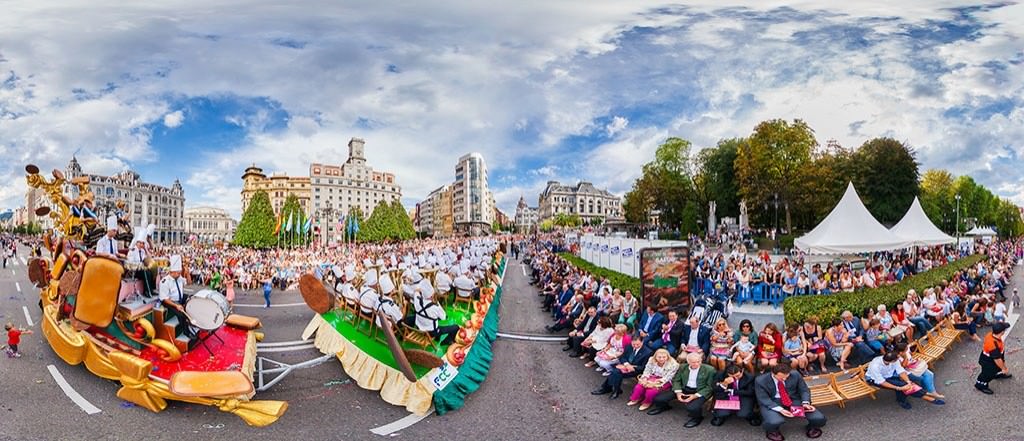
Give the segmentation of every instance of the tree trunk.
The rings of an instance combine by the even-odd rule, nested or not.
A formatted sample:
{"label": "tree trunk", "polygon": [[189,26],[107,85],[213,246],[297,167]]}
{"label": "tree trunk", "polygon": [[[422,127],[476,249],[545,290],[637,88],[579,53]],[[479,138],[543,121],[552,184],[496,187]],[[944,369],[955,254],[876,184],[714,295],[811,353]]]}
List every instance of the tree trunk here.
{"label": "tree trunk", "polygon": [[786,228],[786,234],[792,234],[792,224],[790,208],[787,203],[785,206]]}

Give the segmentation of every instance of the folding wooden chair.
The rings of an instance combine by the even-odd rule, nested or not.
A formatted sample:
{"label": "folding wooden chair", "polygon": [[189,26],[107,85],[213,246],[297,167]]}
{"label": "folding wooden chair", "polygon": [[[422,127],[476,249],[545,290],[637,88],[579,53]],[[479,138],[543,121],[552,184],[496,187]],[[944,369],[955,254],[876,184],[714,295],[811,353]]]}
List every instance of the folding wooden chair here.
{"label": "folding wooden chair", "polygon": [[821,374],[823,375],[808,376],[804,377],[806,383],[807,383],[811,393],[811,401],[813,406],[820,406],[836,404],[841,408],[845,407],[844,399],[835,388],[833,385],[834,375],[830,374]]}
{"label": "folding wooden chair", "polygon": [[854,400],[868,396],[872,399],[876,399],[877,388],[867,383],[864,379],[865,366],[861,366],[857,368],[844,370],[833,374],[832,379],[832,383],[835,390],[847,401]]}
{"label": "folding wooden chair", "polygon": [[431,335],[425,332],[410,326],[404,323],[400,325],[402,332],[402,337],[404,341],[411,343],[424,349],[425,350],[437,350],[437,343]]}

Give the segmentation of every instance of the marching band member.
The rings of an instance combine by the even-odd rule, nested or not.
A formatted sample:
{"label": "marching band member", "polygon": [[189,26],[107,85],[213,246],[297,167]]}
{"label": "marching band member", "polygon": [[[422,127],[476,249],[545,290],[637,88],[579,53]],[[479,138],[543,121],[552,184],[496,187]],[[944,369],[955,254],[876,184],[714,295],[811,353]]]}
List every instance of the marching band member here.
{"label": "marching band member", "polygon": [[354,288],[353,281],[355,278],[355,272],[354,267],[350,266],[344,269],[343,279],[336,285],[335,289],[344,299],[347,305],[354,306],[359,302],[359,292]]}
{"label": "marching band member", "polygon": [[108,256],[112,258],[117,258],[119,253],[118,246],[115,236],[117,234],[118,228],[117,217],[114,215],[109,215],[106,220],[106,225],[107,231],[105,235],[99,239],[96,245],[96,254]]}
{"label": "marching band member", "polygon": [[397,324],[402,318],[402,310],[393,299],[390,294],[382,294],[379,299],[379,303],[377,309],[377,317],[375,317],[375,323],[378,327],[382,327],[380,319],[380,315],[386,315],[390,320],[392,324]]}
{"label": "marching band member", "polygon": [[464,298],[468,297],[471,298],[475,297],[479,292],[476,283],[469,276],[469,270],[460,273],[458,277],[455,278],[454,283],[457,295]]}
{"label": "marching band member", "polygon": [[414,326],[418,329],[429,334],[436,339],[439,339],[442,345],[450,344],[455,340],[455,335],[459,330],[459,326],[453,325],[439,326],[438,322],[447,318],[445,310],[439,305],[433,301],[433,289],[426,291],[421,291],[421,295],[417,296],[413,302],[414,314],[405,319],[406,324],[410,326]]}
{"label": "marching band member", "polygon": [[448,273],[449,269],[443,265],[439,267],[439,269],[434,280],[436,289],[439,294],[446,297],[451,292],[452,288],[453,279]]}
{"label": "marching band member", "polygon": [[169,269],[170,273],[161,280],[159,291],[159,299],[161,303],[169,307],[179,310],[183,310],[182,304],[185,302],[184,279],[181,275],[182,269],[182,259],[180,255],[172,255],[170,258],[170,265]]}
{"label": "marching band member", "polygon": [[133,239],[127,255],[127,262],[134,264],[142,264],[148,255],[146,248],[147,242],[147,230],[144,228],[138,228]]}
{"label": "marching band member", "polygon": [[380,302],[380,296],[374,288],[364,285],[359,295],[359,303],[362,313],[366,315],[372,314],[377,308]]}

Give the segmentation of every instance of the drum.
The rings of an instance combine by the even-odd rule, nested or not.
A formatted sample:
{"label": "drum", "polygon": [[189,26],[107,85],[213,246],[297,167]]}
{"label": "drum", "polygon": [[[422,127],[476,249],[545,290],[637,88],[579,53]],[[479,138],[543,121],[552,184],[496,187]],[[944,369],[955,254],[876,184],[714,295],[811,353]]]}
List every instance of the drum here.
{"label": "drum", "polygon": [[211,290],[202,290],[191,296],[185,306],[185,310],[189,317],[191,324],[202,330],[211,331],[219,329],[224,323],[230,308],[226,299],[221,293]]}

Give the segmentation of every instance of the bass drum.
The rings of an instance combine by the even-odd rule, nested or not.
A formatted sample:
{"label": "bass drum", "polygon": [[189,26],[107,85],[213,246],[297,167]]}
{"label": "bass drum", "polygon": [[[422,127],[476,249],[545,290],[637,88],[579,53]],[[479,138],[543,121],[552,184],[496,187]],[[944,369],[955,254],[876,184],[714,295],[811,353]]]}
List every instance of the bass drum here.
{"label": "bass drum", "polygon": [[185,306],[185,310],[192,324],[201,330],[212,331],[219,329],[224,323],[230,309],[229,304],[226,299],[221,293],[211,290],[202,290],[191,296]]}

